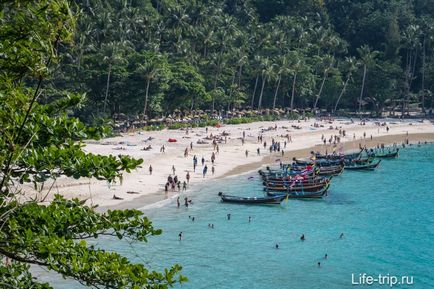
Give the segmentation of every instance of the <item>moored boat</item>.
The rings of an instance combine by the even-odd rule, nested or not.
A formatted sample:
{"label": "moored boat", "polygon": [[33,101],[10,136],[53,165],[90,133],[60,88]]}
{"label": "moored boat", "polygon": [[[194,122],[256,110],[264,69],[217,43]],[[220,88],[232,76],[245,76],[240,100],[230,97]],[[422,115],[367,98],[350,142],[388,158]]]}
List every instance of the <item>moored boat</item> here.
{"label": "moored boat", "polygon": [[283,200],[287,198],[290,199],[316,199],[321,198],[326,195],[329,188],[330,184],[329,184],[321,190],[320,191],[312,192],[302,191],[298,191],[288,192],[284,194],[279,193],[267,192],[268,197],[269,196],[283,196]]}
{"label": "moored boat", "polygon": [[224,194],[220,191],[218,195],[221,197],[222,202],[232,203],[245,204],[278,204],[287,196],[283,195],[265,196],[251,197],[247,197],[233,196]]}
{"label": "moored boat", "polygon": [[399,148],[398,148],[394,151],[386,151],[388,152],[380,151],[375,153],[375,157],[380,158],[395,158],[399,156]]}
{"label": "moored boat", "polygon": [[307,191],[312,192],[319,191],[323,189],[327,186],[328,186],[330,182],[328,179],[317,183],[309,184],[310,183],[305,184],[301,183],[287,184],[266,185],[264,188],[265,191],[281,191],[285,192],[300,191]]}
{"label": "moored boat", "polygon": [[369,164],[368,164],[358,165],[360,164],[345,165],[345,169],[348,170],[373,170],[379,167],[381,160],[379,160],[377,161],[375,163],[375,161]]}

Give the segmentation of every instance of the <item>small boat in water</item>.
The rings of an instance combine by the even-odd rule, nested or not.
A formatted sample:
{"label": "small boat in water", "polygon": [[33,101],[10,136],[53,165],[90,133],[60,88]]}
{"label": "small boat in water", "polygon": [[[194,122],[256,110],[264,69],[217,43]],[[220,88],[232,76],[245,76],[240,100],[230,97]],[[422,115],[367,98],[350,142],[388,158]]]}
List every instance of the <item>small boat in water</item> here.
{"label": "small boat in water", "polygon": [[267,192],[268,197],[269,196],[282,196],[284,200],[285,199],[316,199],[321,198],[326,195],[329,188],[330,184],[327,184],[322,190],[314,192],[302,191],[298,191],[288,192],[284,194],[280,193]]}
{"label": "small boat in water", "polygon": [[378,160],[376,163],[375,161],[373,162],[368,164],[358,165],[360,164],[345,165],[345,169],[348,170],[373,170],[379,167],[381,160]]}
{"label": "small boat in water", "polygon": [[399,148],[395,149],[397,150],[391,151],[390,150],[386,152],[382,151],[376,151],[375,153],[375,157],[380,158],[395,158],[399,156]]}
{"label": "small boat in water", "polygon": [[253,197],[245,197],[233,196],[224,194],[220,191],[217,195],[221,197],[222,202],[232,203],[245,204],[280,204],[280,202],[287,196],[285,195],[263,196]]}
{"label": "small boat in water", "polygon": [[273,184],[274,183],[269,184],[267,183],[264,188],[265,191],[276,191],[291,192],[302,191],[317,192],[321,190],[322,190],[329,185],[330,181],[330,179],[323,179],[323,180],[312,183],[295,182],[294,184],[287,184],[283,183]]}

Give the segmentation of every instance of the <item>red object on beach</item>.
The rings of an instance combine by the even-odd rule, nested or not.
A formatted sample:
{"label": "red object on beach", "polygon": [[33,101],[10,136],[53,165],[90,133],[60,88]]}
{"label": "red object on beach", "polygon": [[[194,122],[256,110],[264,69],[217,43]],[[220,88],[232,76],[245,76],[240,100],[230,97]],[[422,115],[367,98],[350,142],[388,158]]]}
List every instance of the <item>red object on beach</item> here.
{"label": "red object on beach", "polygon": [[170,138],[169,137],[168,142],[173,143],[173,142],[177,142],[177,140],[172,138]]}
{"label": "red object on beach", "polygon": [[221,126],[220,122],[219,124],[218,122],[215,126],[216,128],[220,128]]}

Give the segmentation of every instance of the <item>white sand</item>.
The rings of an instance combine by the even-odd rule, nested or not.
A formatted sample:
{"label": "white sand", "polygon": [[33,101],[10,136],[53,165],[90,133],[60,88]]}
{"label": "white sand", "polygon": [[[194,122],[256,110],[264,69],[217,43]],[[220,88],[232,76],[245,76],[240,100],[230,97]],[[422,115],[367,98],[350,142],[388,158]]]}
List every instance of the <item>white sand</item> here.
{"label": "white sand", "polygon": [[[110,185],[106,182],[86,179],[75,180],[67,178],[58,179],[49,191],[52,183],[47,183],[44,190],[39,193],[40,198],[48,193],[47,201],[51,200],[55,194],[59,193],[68,198],[87,199],[87,204],[116,208],[130,207],[137,208],[158,201],[176,196],[179,192],[173,192],[170,188],[168,194],[164,194],[164,185],[172,171],[172,164],[176,169],[176,173],[182,183],[188,170],[191,176],[190,184],[200,183],[208,179],[225,176],[229,173],[241,173],[234,168],[251,163],[273,162],[277,159],[288,162],[288,151],[307,148],[322,144],[321,137],[322,133],[328,139],[333,135],[339,135],[338,130],[329,130],[330,125],[346,130],[346,137],[341,139],[342,143],[353,141],[353,133],[363,145],[363,133],[366,132],[366,138],[370,139],[371,134],[375,138],[380,136],[393,135],[430,133],[434,134],[434,126],[431,122],[386,120],[390,130],[387,134],[386,126],[378,127],[372,120],[364,125],[352,123],[348,120],[336,120],[331,123],[325,121],[317,122],[325,127],[316,128],[312,126],[316,120],[312,119],[305,122],[290,121],[260,122],[238,125],[224,125],[219,128],[209,127],[208,134],[218,135],[224,131],[230,134],[227,138],[227,143],[219,143],[220,152],[216,155],[215,168],[215,175],[210,174],[212,166],[210,158],[213,151],[212,140],[206,140],[209,144],[198,145],[197,141],[206,137],[206,128],[197,128],[190,130],[188,136],[185,130],[168,130],[127,134],[117,137],[103,140],[99,142],[88,142],[84,150],[89,152],[105,155],[129,155],[136,158],[143,158],[144,162],[142,167],[129,174],[125,173],[122,182]],[[271,159],[268,148],[271,144],[271,138],[281,142],[281,147],[285,152],[285,157],[281,157],[281,153],[273,153]],[[262,144],[256,141],[262,130],[276,125],[278,129],[262,133],[263,140],[267,142],[267,149],[264,149]],[[206,160],[208,167],[208,175],[203,179],[201,161],[202,155]],[[283,143],[286,138],[280,136],[290,134],[293,142],[283,149]],[[188,157],[184,157],[184,149],[189,148],[190,142],[193,142],[193,148]],[[193,174],[193,154],[198,157],[198,167]],[[140,150],[149,144],[153,146],[152,150],[146,151]],[[168,143],[169,138],[177,138],[177,143]],[[160,153],[160,147],[164,144],[166,148],[165,153]],[[246,135],[244,146],[241,140],[244,130]],[[153,175],[149,174],[148,168],[151,163],[153,170]],[[293,129],[291,125],[301,126],[303,129]],[[114,194],[124,200],[116,200],[112,198]],[[256,149],[260,147],[261,155],[257,156]],[[150,141],[144,142],[148,137],[155,138]],[[248,157],[244,156],[246,150],[250,151]],[[32,189],[26,186],[26,191],[30,193]],[[139,194],[127,194],[129,190]],[[114,150],[121,146],[125,150]],[[332,148],[328,147],[330,153]]]}

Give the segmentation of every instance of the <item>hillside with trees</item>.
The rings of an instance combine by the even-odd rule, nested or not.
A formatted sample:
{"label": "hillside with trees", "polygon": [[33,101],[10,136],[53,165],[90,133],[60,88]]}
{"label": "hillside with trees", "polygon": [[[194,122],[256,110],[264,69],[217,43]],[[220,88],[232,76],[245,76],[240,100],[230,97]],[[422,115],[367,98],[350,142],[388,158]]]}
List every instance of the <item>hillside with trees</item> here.
{"label": "hillside with trees", "polygon": [[176,109],[185,110],[205,109],[212,110],[231,110],[235,108],[260,108],[322,109],[332,112],[342,109],[358,112],[369,111],[378,115],[387,109],[405,113],[418,106],[424,112],[433,106],[434,50],[434,1],[374,0],[366,1],[338,0],[306,0],[290,1],[234,0],[218,1],[128,0],[116,1],[84,0],[76,2],[75,12],[79,15],[74,44],[62,46],[63,58],[52,81],[54,98],[58,89],[87,94],[87,104],[76,114],[86,120],[102,117],[111,118],[118,113],[150,118],[169,114]]}

